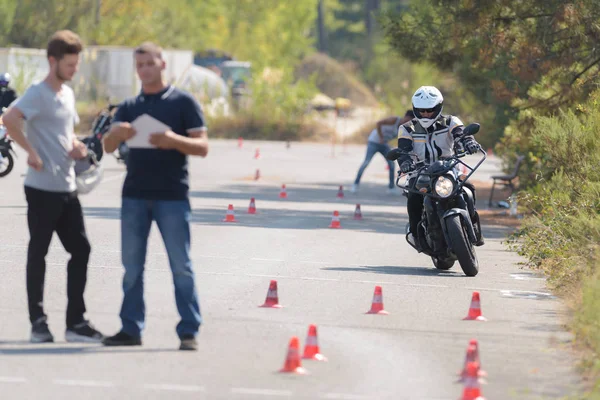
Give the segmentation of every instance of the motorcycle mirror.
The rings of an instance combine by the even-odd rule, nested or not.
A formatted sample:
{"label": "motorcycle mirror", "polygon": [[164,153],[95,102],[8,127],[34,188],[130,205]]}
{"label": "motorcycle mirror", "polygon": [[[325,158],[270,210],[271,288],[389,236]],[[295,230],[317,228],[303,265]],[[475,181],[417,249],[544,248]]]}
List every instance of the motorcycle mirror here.
{"label": "motorcycle mirror", "polygon": [[386,159],[390,161],[394,161],[400,157],[404,152],[398,148],[393,148],[395,149],[391,149],[386,155]]}
{"label": "motorcycle mirror", "polygon": [[464,135],[474,135],[478,132],[480,128],[480,124],[476,123],[472,123],[465,127],[463,131]]}

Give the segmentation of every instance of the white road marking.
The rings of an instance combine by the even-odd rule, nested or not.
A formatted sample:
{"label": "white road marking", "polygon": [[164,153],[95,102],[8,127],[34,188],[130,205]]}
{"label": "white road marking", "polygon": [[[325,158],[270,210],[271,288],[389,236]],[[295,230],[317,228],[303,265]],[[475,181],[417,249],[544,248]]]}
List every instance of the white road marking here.
{"label": "white road marking", "polygon": [[74,386],[97,387],[115,387],[114,383],[110,382],[99,381],[79,380],[69,380],[55,379],[52,383],[59,385]]}
{"label": "white road marking", "polygon": [[335,393],[327,393],[320,396],[322,398],[329,399],[333,399],[354,400],[359,400],[366,399],[369,397],[358,395],[349,394]]}
{"label": "white road marking", "polygon": [[268,261],[281,262],[285,262],[285,260],[280,259],[262,258],[252,258],[249,260],[258,261]]}
{"label": "white road marking", "polygon": [[188,392],[203,392],[207,389],[201,386],[187,385],[163,384],[147,384],[143,386],[145,389],[154,390],[177,391]]}
{"label": "white road marking", "polygon": [[0,376],[0,383],[26,383],[27,381],[27,379],[23,377],[16,377]]}
{"label": "white road marking", "polygon": [[231,391],[232,394],[249,395],[273,396],[283,396],[288,397],[292,396],[292,391],[282,390],[261,389],[241,388],[232,388]]}
{"label": "white road marking", "polygon": [[511,277],[517,280],[540,280],[544,281],[547,279],[543,277],[536,277],[528,275],[517,273],[515,274],[510,274]]}

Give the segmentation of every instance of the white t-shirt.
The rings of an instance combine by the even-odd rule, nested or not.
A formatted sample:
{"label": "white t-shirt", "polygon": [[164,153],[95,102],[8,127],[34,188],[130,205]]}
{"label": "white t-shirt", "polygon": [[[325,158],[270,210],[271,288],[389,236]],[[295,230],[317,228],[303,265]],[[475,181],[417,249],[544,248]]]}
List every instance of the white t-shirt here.
{"label": "white t-shirt", "polygon": [[[382,125],[381,130],[383,135],[384,141],[383,143],[386,143],[393,139],[398,137],[398,130],[401,122],[401,118],[397,117],[394,125]],[[370,134],[368,138],[368,142],[380,143],[380,139],[376,127]]]}

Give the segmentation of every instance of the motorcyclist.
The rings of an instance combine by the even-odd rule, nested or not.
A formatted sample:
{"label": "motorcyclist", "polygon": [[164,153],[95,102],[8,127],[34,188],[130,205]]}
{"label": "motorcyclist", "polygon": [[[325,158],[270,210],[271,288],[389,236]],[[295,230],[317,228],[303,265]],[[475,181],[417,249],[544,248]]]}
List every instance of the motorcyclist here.
{"label": "motorcyclist", "polygon": [[4,74],[0,74],[0,110],[3,110],[4,108],[8,108],[10,104],[14,102],[17,98],[16,91],[10,87],[11,76],[7,73],[2,73]]}
{"label": "motorcyclist", "polygon": [[[463,135],[464,126],[461,120],[455,116],[442,114],[444,100],[442,93],[434,86],[422,86],[413,94],[412,103],[415,118],[399,127],[398,136],[398,148],[404,152],[397,160],[401,172],[409,174],[408,184],[411,188],[417,176],[411,174],[416,168],[415,162],[423,161],[427,166],[440,159],[454,155],[455,142],[461,144],[469,155],[479,151],[480,146],[471,135]],[[424,197],[418,194],[408,192],[407,208],[409,219],[410,238],[413,244],[420,250],[421,246],[415,235],[423,210]],[[476,245],[480,246],[484,244],[483,236],[479,233]],[[468,187],[475,193],[475,188],[469,184],[464,184]],[[478,226],[480,221],[474,221]]]}

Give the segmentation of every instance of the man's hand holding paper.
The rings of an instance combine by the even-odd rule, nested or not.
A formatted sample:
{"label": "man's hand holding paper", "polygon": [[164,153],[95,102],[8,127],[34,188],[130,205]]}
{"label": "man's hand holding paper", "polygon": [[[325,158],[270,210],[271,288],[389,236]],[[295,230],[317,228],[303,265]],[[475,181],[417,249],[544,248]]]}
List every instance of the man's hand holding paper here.
{"label": "man's hand holding paper", "polygon": [[[169,126],[163,123],[147,114],[143,114],[132,122],[131,125],[135,132],[127,141],[127,145],[131,148],[157,148],[165,149],[172,148],[171,142],[172,141],[168,134],[170,131],[170,134],[174,135]],[[159,133],[153,137],[155,138],[151,140],[151,135]]]}

